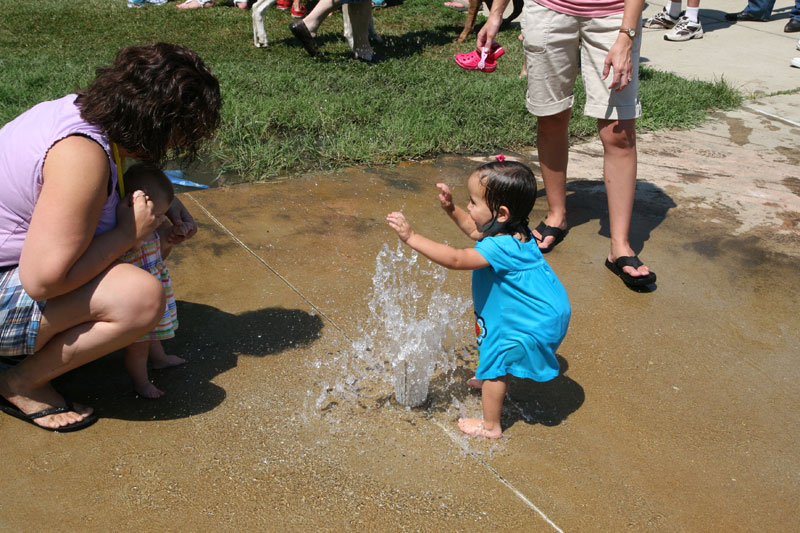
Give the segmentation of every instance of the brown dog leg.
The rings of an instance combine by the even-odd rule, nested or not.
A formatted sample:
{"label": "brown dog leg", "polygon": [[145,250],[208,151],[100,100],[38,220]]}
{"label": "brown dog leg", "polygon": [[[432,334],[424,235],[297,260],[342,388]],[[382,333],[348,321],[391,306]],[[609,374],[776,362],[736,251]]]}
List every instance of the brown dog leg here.
{"label": "brown dog leg", "polygon": [[464,42],[474,29],[476,16],[483,0],[470,0],[466,19],[464,29],[456,40],[458,44]]}

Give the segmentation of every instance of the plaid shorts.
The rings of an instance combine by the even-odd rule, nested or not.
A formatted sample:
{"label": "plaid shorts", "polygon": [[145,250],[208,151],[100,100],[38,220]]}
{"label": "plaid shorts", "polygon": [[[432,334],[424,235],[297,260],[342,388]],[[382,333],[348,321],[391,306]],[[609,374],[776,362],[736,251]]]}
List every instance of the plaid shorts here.
{"label": "plaid shorts", "polygon": [[0,356],[21,356],[33,354],[43,310],[45,306],[46,301],[36,302],[23,290],[19,277],[19,268],[16,266],[11,268],[5,267],[0,267]]}

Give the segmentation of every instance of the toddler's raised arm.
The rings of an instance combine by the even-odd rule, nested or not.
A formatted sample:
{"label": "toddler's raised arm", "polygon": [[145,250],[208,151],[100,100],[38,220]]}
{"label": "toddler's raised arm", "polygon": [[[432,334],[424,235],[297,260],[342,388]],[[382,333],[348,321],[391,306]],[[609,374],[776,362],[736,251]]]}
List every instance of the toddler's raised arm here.
{"label": "toddler's raised arm", "polygon": [[475,249],[457,249],[441,243],[436,242],[414,232],[402,213],[394,212],[386,216],[389,224],[397,233],[399,238],[409,246],[432,261],[447,268],[457,270],[474,270],[489,266],[489,262]]}
{"label": "toddler's raised arm", "polygon": [[443,183],[437,183],[436,186],[441,192],[438,196],[442,208],[465,234],[474,240],[480,240],[484,235],[479,231],[474,222],[467,212],[455,205],[452,201],[452,196],[449,187]]}

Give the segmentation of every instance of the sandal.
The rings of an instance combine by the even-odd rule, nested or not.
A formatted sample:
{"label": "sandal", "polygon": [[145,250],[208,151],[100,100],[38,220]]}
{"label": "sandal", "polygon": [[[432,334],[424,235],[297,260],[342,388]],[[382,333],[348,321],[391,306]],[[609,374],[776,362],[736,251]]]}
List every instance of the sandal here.
{"label": "sandal", "polygon": [[305,4],[301,4],[299,9],[295,10],[293,6],[291,8],[290,13],[293,18],[303,18],[306,14],[306,8]]}
{"label": "sandal", "polygon": [[29,414],[23,412],[4,398],[0,397],[0,411],[33,425],[44,430],[59,433],[63,433],[75,431],[83,429],[95,423],[98,419],[97,415],[93,413],[81,420],[73,423],[55,428],[50,428],[36,424],[35,420],[50,415],[74,411],[74,407],[72,403],[68,398],[64,398],[65,402],[65,406],[53,407]]}
{"label": "sandal", "polygon": [[467,53],[457,54],[454,57],[456,64],[466,70],[478,70],[489,73],[497,69],[497,59],[503,55],[505,51],[499,43],[493,42],[488,52],[482,52],[477,49]]}
{"label": "sandal", "polygon": [[564,239],[569,230],[563,230],[557,227],[547,226],[543,220],[534,230],[541,235],[541,239],[534,236],[537,242],[542,243],[546,237],[552,236],[554,239],[549,246],[542,248],[540,246],[540,252],[544,254],[549,252]]}
{"label": "sandal", "polygon": [[632,276],[624,271],[622,267],[629,266],[637,269],[644,264],[637,256],[620,256],[613,263],[607,259],[605,261],[605,266],[612,272],[622,279],[625,284],[630,287],[641,287],[655,283],[656,279],[656,272],[650,271],[648,275],[642,276]]}

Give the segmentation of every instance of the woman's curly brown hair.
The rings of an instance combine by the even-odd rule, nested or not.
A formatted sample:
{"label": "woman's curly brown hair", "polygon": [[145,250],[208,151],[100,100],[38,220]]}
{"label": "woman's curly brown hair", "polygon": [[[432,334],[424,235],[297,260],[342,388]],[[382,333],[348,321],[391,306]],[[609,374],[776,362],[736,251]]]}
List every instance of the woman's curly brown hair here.
{"label": "woman's curly brown hair", "polygon": [[86,90],[78,91],[77,103],[83,119],[102,128],[110,140],[143,160],[161,162],[170,148],[175,148],[183,154],[192,156],[196,153],[201,141],[215,131],[220,121],[221,98],[218,81],[195,52],[183,46],[161,42],[145,46],[132,46],[121,49],[111,65],[98,68],[96,78]]}

